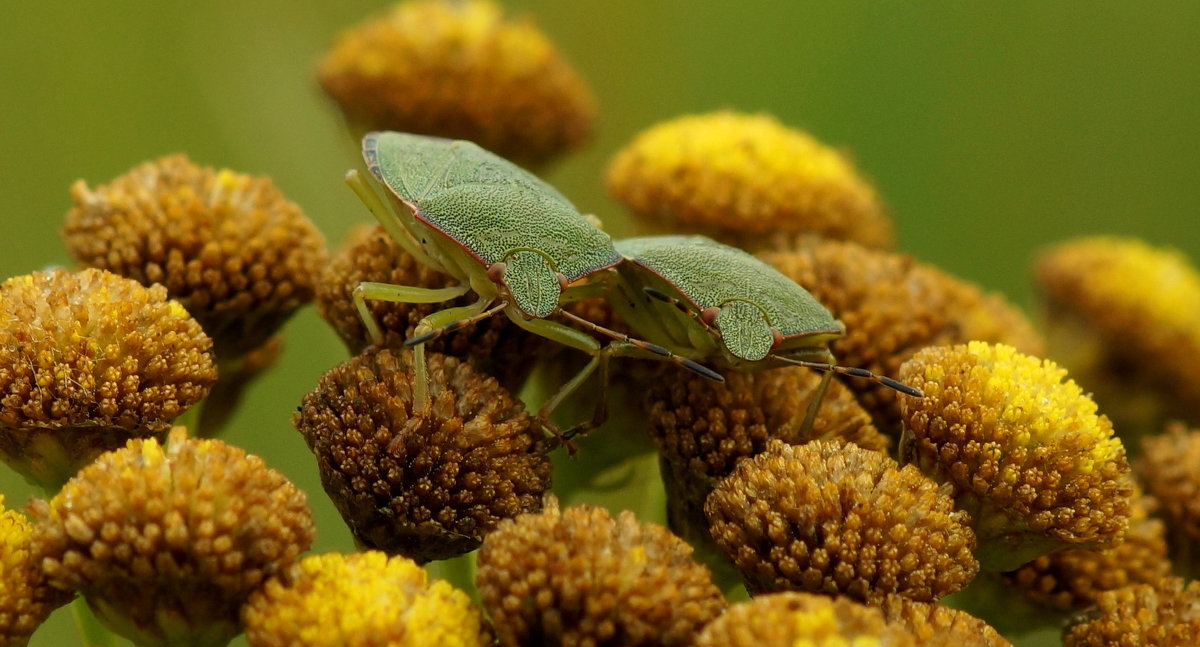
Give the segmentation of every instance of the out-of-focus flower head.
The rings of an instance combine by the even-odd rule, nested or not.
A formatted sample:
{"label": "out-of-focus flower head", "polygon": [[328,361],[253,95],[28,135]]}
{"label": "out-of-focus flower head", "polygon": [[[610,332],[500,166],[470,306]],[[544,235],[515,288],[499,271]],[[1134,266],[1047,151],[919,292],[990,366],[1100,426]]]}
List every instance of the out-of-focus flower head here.
{"label": "out-of-focus flower head", "polygon": [[271,575],[295,561],[313,541],[314,529],[305,495],[278,472],[267,467],[261,459],[217,440],[189,440],[183,427],[175,427],[164,446],[154,439],[134,439],[121,449],[104,454],[73,477],[51,501],[34,501],[30,511],[40,527],[32,546],[52,587],[81,592],[99,619],[112,631],[139,644],[224,645],[241,630],[238,610],[252,591]]}
{"label": "out-of-focus flower head", "polygon": [[1093,604],[1101,593],[1135,584],[1153,584],[1171,574],[1172,565],[1167,556],[1167,544],[1162,521],[1149,517],[1150,499],[1140,494],[1136,487],[1130,510],[1129,527],[1124,540],[1110,548],[1098,550],[1081,549],[1065,550],[1038,557],[1016,570],[1005,574],[1004,579],[1018,589],[1041,608],[1065,610],[1083,608]]}
{"label": "out-of-focus flower head", "polygon": [[413,0],[396,4],[390,11],[344,32],[320,64],[317,77],[325,92],[336,101],[356,135],[371,130],[394,130],[472,140],[486,149],[523,164],[537,165],[579,145],[591,135],[596,109],[590,91],[549,40],[530,20],[506,20],[500,7],[490,0]]}
{"label": "out-of-focus flower head", "polygon": [[930,347],[920,351],[901,367],[898,379],[921,390],[925,396],[900,399],[905,428],[901,448],[902,460],[914,463],[938,482],[950,483],[958,508],[970,512],[979,542],[977,556],[985,569],[1009,571],[1039,556],[1067,548],[1104,548],[1122,540],[1127,526],[1132,487],[1124,448],[1106,417],[1098,414],[1094,401],[1053,362],[1023,354],[1006,345],[971,342],[965,345]]}
{"label": "out-of-focus flower head", "polygon": [[425,571],[413,561],[399,556],[388,556],[378,550],[346,555],[333,553],[309,556],[278,573],[252,594],[242,610],[248,643],[253,647],[290,647],[297,644],[312,647],[416,647],[422,645],[453,647],[483,647],[491,644],[490,636],[478,610],[465,593],[440,580],[430,582]]}
{"label": "out-of-focus flower head", "polygon": [[880,605],[887,622],[905,627],[922,647],[1012,647],[1011,643],[988,624],[964,611],[934,603],[917,601],[898,595],[889,595]]}
{"label": "out-of-focus flower head", "polygon": [[966,513],[954,510],[953,501],[914,466],[901,467],[884,454],[837,441],[820,440],[795,447],[772,439],[765,452],[739,462],[730,475],[717,484],[704,505],[715,543],[738,567],[751,593],[790,590],[843,595],[873,604],[893,593],[921,601],[935,601],[962,588],[975,577],[979,567],[971,553],[976,543]]}
{"label": "out-of-focus flower head", "polygon": [[198,324],[161,286],[144,287],[135,281],[93,268],[74,273],[58,269],[10,278],[0,286],[0,458],[34,484],[53,492],[80,468],[105,451],[123,446],[130,437],[162,435],[174,419],[205,396],[217,378],[209,339]]}
{"label": "out-of-focus flower head", "polygon": [[105,269],[148,285],[160,283],[187,308],[214,340],[217,357],[222,361],[237,357],[263,345],[298,307],[312,300],[316,274],[326,261],[325,239],[295,204],[285,199],[270,179],[194,165],[185,155],[173,155],[140,165],[104,186],[93,189],[80,179],[70,188],[75,205],[67,215],[63,235],[69,252],[84,265]]}
{"label": "out-of-focus flower head", "polygon": [[678,233],[700,233],[729,244],[747,249],[788,248],[797,236],[808,234],[853,241],[874,247],[891,247],[894,237],[892,224],[872,186],[861,177],[847,157],[802,132],[784,126],[771,116],[723,111],[677,118],[644,131],[614,157],[606,174],[609,191],[655,228]]}
{"label": "out-of-focus flower head", "polygon": [[706,626],[694,644],[699,647],[913,647],[919,644],[911,633],[898,623],[889,623],[878,608],[870,607],[846,598],[796,592],[782,592],[758,596],[750,601],[731,606],[727,612]]}
{"label": "out-of-focus flower head", "polygon": [[[846,334],[829,345],[832,352],[842,365],[866,368],[880,375],[895,377],[902,363],[923,347],[979,340],[1006,343],[1028,353],[1042,354],[1043,341],[1023,314],[998,294],[985,294],[980,288],[905,255],[870,249],[856,244],[811,238],[794,250],[763,254],[762,259],[809,291],[846,325]],[[850,379],[846,381],[884,433],[899,433],[899,400],[905,397],[870,380]]]}
{"label": "out-of-focus flower head", "polygon": [[72,594],[52,588],[48,585],[39,563],[31,550],[33,528],[25,517],[17,511],[4,509],[4,495],[0,493],[0,646],[24,645],[53,609],[69,601]]}
{"label": "out-of-focus flower head", "polygon": [[1193,647],[1200,632],[1200,581],[1193,581],[1185,587],[1182,578],[1167,578],[1154,585],[1138,584],[1100,594],[1095,608],[1083,614],[1065,628],[1063,638],[1064,647]]}
{"label": "out-of-focus flower head", "polygon": [[1168,417],[1178,417],[1200,424],[1200,271],[1181,253],[1169,248],[1157,248],[1135,239],[1112,237],[1093,237],[1065,241],[1046,250],[1037,262],[1035,277],[1047,310],[1049,353],[1061,361],[1084,386],[1095,393],[1096,400],[1115,422],[1117,431],[1127,439],[1158,431]]}
{"label": "out-of-focus flower head", "polygon": [[412,397],[413,370],[411,356],[375,349],[329,370],[313,391],[306,395],[293,421],[315,455],[324,487],[360,544],[423,562],[451,557],[477,549],[484,536],[503,519],[539,509],[550,482],[550,463],[540,450],[541,432],[534,418],[497,381],[474,370],[470,364],[436,353],[427,354],[431,412],[427,415],[416,414]]}
{"label": "out-of-focus flower head", "polygon": [[1177,570],[1200,576],[1200,430],[1189,429],[1181,423],[1175,422],[1168,425],[1165,433],[1143,438],[1143,455],[1136,465],[1137,473],[1149,492],[1160,505],[1159,511],[1166,523],[1171,551]]}
{"label": "out-of-focus flower head", "polygon": [[638,522],[628,510],[614,519],[604,509],[581,505],[560,510],[552,499],[544,511],[503,521],[485,540],[479,554],[477,584],[484,608],[491,618],[501,645],[512,647],[536,643],[542,645],[691,645],[700,629],[724,610],[727,604],[712,580],[708,569],[692,560],[692,547],[660,526]]}

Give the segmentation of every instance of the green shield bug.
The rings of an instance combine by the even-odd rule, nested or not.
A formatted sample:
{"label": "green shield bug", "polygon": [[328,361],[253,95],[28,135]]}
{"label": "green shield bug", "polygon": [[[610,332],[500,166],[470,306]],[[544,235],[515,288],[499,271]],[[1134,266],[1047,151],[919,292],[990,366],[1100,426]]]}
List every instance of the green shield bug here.
{"label": "green shield bug", "polygon": [[[549,413],[584,381],[606,357],[627,347],[670,358],[673,354],[657,345],[626,338],[620,348],[603,348],[593,336],[548,318],[559,312],[561,303],[593,289],[585,279],[622,261],[610,238],[552,186],[521,168],[471,143],[397,132],[372,132],[363,137],[362,148],[367,169],[389,196],[385,200],[354,170],[345,179],[393,239],[420,262],[458,279],[458,285],[437,289],[362,282],[352,295],[373,343],[380,343],[383,334],[366,307],[367,299],[414,303],[439,303],[473,291],[479,296],[473,304],[436,311],[418,323],[416,334],[404,343],[414,348],[414,400],[423,411],[429,408],[428,382],[424,357],[424,343],[441,334],[500,313],[528,331],[593,355],[593,360],[542,407],[539,417],[548,425]],[[682,364],[720,379],[719,375],[681,358]]]}

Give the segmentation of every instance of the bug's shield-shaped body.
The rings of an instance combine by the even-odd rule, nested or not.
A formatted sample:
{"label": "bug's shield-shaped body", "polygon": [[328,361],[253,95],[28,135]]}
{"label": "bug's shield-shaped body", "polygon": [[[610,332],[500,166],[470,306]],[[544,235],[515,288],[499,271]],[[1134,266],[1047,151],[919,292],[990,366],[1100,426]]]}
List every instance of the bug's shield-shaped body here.
{"label": "bug's shield-shaped body", "polygon": [[[647,338],[666,341],[673,352],[700,361],[714,361],[731,368],[749,370],[777,365],[770,358],[778,356],[812,360],[828,356],[823,344],[844,334],[845,326],[801,286],[748,253],[701,236],[651,236],[616,241],[616,247],[626,260],[619,268],[621,298],[611,300],[622,316]],[[670,297],[671,303],[651,296],[656,293]]]}
{"label": "bug's shield-shaped body", "polygon": [[[394,132],[379,132],[367,134],[363,141],[363,154],[370,172],[413,212],[406,227],[432,255],[453,274],[471,276],[473,288],[484,270],[498,263],[505,263],[503,280],[517,308],[528,317],[546,318],[558,308],[563,275],[569,284],[621,261],[608,235],[586,219],[565,196],[541,179],[468,141],[458,141]],[[463,267],[473,262],[479,267]]]}

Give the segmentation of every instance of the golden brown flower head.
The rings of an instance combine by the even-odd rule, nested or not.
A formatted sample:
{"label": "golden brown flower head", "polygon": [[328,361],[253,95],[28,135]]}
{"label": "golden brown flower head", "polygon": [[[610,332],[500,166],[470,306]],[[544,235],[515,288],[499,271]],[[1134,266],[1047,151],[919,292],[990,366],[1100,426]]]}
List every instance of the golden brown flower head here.
{"label": "golden brown flower head", "polygon": [[857,403],[849,390],[839,383],[831,383],[811,429],[806,432],[802,429],[807,409],[822,376],[806,368],[790,367],[754,373],[728,371],[725,383],[717,383],[697,375],[687,374],[653,383],[646,398],[651,430],[660,452],[663,478],[668,496],[668,510],[672,528],[694,544],[708,537],[708,525],[702,507],[715,482],[730,473],[738,459],[762,453],[771,438],[790,444],[801,444],[817,438],[837,438],[874,450],[885,451],[891,441],[875,429],[866,413]]}
{"label": "golden brown flower head", "polygon": [[360,544],[423,562],[451,557],[475,549],[500,520],[538,509],[550,482],[550,462],[539,449],[541,438],[535,419],[495,380],[475,371],[469,364],[437,353],[427,353],[431,412],[427,417],[414,413],[411,355],[402,356],[385,349],[369,351],[328,371],[305,398],[293,422],[315,454],[324,487]]}
{"label": "golden brown flower head", "polygon": [[671,232],[700,233],[732,245],[749,249],[787,248],[798,235],[809,233],[835,239],[851,240],[873,247],[890,247],[894,240],[892,224],[873,188],[862,178],[845,156],[799,131],[784,126],[771,116],[723,111],[677,118],[646,130],[615,156],[607,172],[608,190],[640,216]]}
{"label": "golden brown flower head", "polygon": [[[359,353],[372,343],[352,298],[353,291],[361,282],[376,282],[426,288],[442,288],[458,283],[455,279],[422,265],[409,255],[378,226],[360,226],[351,231],[346,242],[322,273],[317,285],[316,300],[318,312],[335,330],[353,354]],[[443,335],[425,344],[428,350],[468,359],[478,367],[509,377],[520,377],[509,373],[525,373],[532,364],[527,359],[534,354],[542,338],[527,333],[504,316],[495,316],[481,322]],[[477,298],[473,293],[446,302],[426,304],[404,303],[369,300],[367,306],[384,334],[384,345],[395,347],[414,333],[418,323],[432,313],[446,308],[469,305]]]}
{"label": "golden brown flower head", "polygon": [[1140,584],[1102,593],[1097,602],[1097,608],[1080,617],[1064,630],[1063,643],[1065,647],[1193,647],[1200,632],[1200,581],[1194,581],[1185,587],[1180,578],[1167,578],[1155,585]]}
{"label": "golden brown flower head", "polygon": [[332,553],[307,557],[275,575],[251,596],[241,611],[250,647],[290,647],[297,644],[312,647],[411,647],[419,645],[435,645],[449,647],[483,647],[491,644],[490,636],[478,610],[465,593],[440,580],[430,582],[425,571],[412,560],[375,551],[346,555]]}
{"label": "golden brown flower head", "polygon": [[614,519],[603,509],[582,505],[559,510],[552,498],[543,512],[503,521],[486,539],[479,553],[477,583],[484,608],[491,618],[502,645],[570,645],[621,646],[691,644],[700,628],[724,611],[726,604],[706,569],[691,558],[692,548],[662,527],[637,521],[628,510]]}
{"label": "golden brown flower head", "polygon": [[900,399],[906,439],[902,443],[902,456],[938,481],[951,484],[958,507],[971,513],[980,545],[977,555],[985,568],[1009,571],[1039,556],[1065,548],[1103,548],[1120,541],[1126,531],[1132,485],[1124,449],[1106,416],[1097,415],[1095,403],[1054,362],[1019,353],[1007,345],[972,342],[965,345],[925,348],[902,366],[898,379],[923,391],[925,397]]}
{"label": "golden brown flower head", "polygon": [[[997,294],[985,294],[976,286],[949,275],[929,265],[916,263],[910,256],[869,249],[852,243],[811,239],[793,251],[763,254],[761,258],[808,290],[847,326],[847,334],[829,344],[831,351],[842,365],[866,368],[880,375],[895,377],[902,363],[923,347],[978,340],[1007,343],[1027,353],[1042,354],[1042,340],[1022,313]],[[846,380],[884,433],[899,433],[899,399],[906,397],[868,380]]]}
{"label": "golden brown flower head", "polygon": [[845,598],[795,592],[783,592],[759,596],[750,601],[731,606],[727,612],[706,626],[695,642],[695,647],[913,647],[919,644],[910,633],[898,624],[889,623],[878,608],[869,607]]}
{"label": "golden brown flower head", "polygon": [[1160,513],[1165,520],[1173,555],[1177,564],[1181,569],[1200,575],[1200,430],[1189,429],[1181,423],[1176,422],[1168,425],[1164,434],[1143,438],[1142,445],[1144,454],[1137,464],[1137,473],[1148,490],[1160,504]]}
{"label": "golden brown flower head", "polygon": [[1044,251],[1036,266],[1036,281],[1046,305],[1051,350],[1088,389],[1094,390],[1103,409],[1118,422],[1117,429],[1125,436],[1158,430],[1166,418],[1174,416],[1200,422],[1200,278],[1200,274],[1184,255],[1173,249],[1152,247],[1138,240],[1113,237],[1093,237],[1067,241]]}
{"label": "golden brown flower head", "polygon": [[737,565],[751,593],[794,590],[843,595],[874,604],[893,592],[916,600],[931,601],[962,589],[975,575],[979,567],[971,553],[976,543],[966,513],[953,510],[953,501],[913,466],[900,467],[884,454],[841,442],[820,440],[794,447],[772,439],[765,452],[739,462],[728,477],[717,484],[704,506],[716,545]]}
{"label": "golden brown flower head", "polygon": [[0,457],[32,483],[53,489],[102,452],[122,446],[129,437],[163,434],[172,420],[207,394],[217,377],[210,351],[212,343],[192,317],[159,286],[146,288],[134,281],[104,271],[89,269],[77,273],[55,270],[14,277],[0,285]]}
{"label": "golden brown flower head", "polygon": [[1148,498],[1140,495],[1135,487],[1135,495],[1131,500],[1129,528],[1123,541],[1107,549],[1081,549],[1065,550],[1041,556],[1013,571],[1005,574],[1005,580],[1020,590],[1040,607],[1065,610],[1083,608],[1093,604],[1101,593],[1135,584],[1152,584],[1171,574],[1172,565],[1167,556],[1167,545],[1162,521],[1149,517]]}
{"label": "golden brown flower head", "polygon": [[539,164],[584,142],[591,134],[596,110],[589,89],[541,31],[529,20],[506,20],[499,6],[489,0],[442,1],[438,0],[415,0],[396,4],[389,12],[345,32],[319,65],[318,79],[324,89],[338,104],[354,131],[395,130],[472,140],[484,148],[524,164]]}
{"label": "golden brown flower head", "polygon": [[917,601],[898,595],[891,595],[884,600],[881,606],[884,615],[888,622],[905,627],[922,647],[1011,647],[1011,643],[988,624],[964,611],[934,603]]}
{"label": "golden brown flower head", "polygon": [[154,439],[133,439],[123,448],[105,454],[72,478],[50,502],[35,501],[30,510],[42,527],[33,544],[52,587],[81,591],[99,618],[114,632],[140,644],[223,645],[240,631],[239,609],[249,594],[273,573],[291,564],[312,543],[314,528],[305,495],[257,457],[219,441],[189,439],[182,427],[174,428],[165,446]]}
{"label": "golden brown flower head", "polygon": [[24,645],[36,628],[43,622],[53,609],[70,600],[71,594],[50,587],[31,548],[33,528],[25,517],[15,510],[6,510],[4,506],[4,495],[0,493],[0,646]]}
{"label": "golden brown flower head", "polygon": [[213,339],[218,358],[234,358],[263,344],[298,307],[312,300],[315,276],[326,260],[325,239],[295,204],[286,200],[270,179],[194,165],[185,155],[173,155],[143,164],[93,191],[82,179],[70,187],[75,206],[67,215],[63,234],[68,250],[79,262],[132,278],[145,285],[160,283],[189,310]]}

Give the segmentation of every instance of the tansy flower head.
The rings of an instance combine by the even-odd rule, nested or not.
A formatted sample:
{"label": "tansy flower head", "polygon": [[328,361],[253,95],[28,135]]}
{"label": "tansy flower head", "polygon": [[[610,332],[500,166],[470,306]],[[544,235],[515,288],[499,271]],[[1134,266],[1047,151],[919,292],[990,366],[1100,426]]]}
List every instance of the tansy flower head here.
{"label": "tansy flower head", "polygon": [[[842,365],[867,368],[877,374],[895,377],[902,363],[923,347],[979,340],[1007,343],[1029,353],[1041,354],[1042,340],[1022,313],[997,294],[987,294],[974,285],[951,276],[931,266],[915,262],[910,256],[869,249],[852,243],[812,239],[792,251],[764,253],[761,258],[810,292],[846,325],[846,335],[830,343],[830,350]],[[846,380],[883,432],[899,433],[899,400],[905,397],[870,380]]]}
{"label": "tansy flower head", "polygon": [[1181,417],[1193,422],[1200,420],[1200,275],[1186,257],[1174,249],[1152,247],[1138,240],[1112,237],[1094,237],[1067,241],[1045,251],[1036,265],[1036,280],[1046,304],[1051,350],[1088,389],[1093,390],[1100,405],[1115,420],[1117,431],[1128,438],[1158,430],[1167,417]]}
{"label": "tansy flower head", "polygon": [[217,440],[190,440],[182,427],[173,429],[165,447],[153,439],[134,439],[125,447],[103,455],[72,478],[50,502],[35,501],[31,510],[42,529],[35,536],[34,549],[52,586],[81,592],[97,615],[111,630],[139,644],[223,645],[240,631],[239,609],[249,594],[267,577],[292,563],[312,542],[314,530],[306,499],[283,475],[267,467],[261,459]]}
{"label": "tansy flower head", "polygon": [[172,155],[139,166],[105,186],[92,189],[81,179],[70,188],[75,206],[67,215],[63,234],[68,250],[80,262],[137,280],[144,285],[160,283],[192,313],[215,342],[216,355],[222,359],[236,357],[263,344],[296,309],[312,299],[315,275],[326,259],[324,238],[296,205],[286,200],[270,179],[194,165],[183,155]]}
{"label": "tansy flower head", "polygon": [[888,622],[902,626],[910,632],[921,647],[1012,647],[1010,643],[988,624],[964,611],[934,603],[917,601],[898,595],[890,595],[882,602],[881,609]]}
{"label": "tansy flower head", "polygon": [[560,510],[552,500],[545,511],[504,521],[486,538],[479,553],[477,583],[484,608],[492,620],[501,645],[512,647],[523,645],[691,645],[700,628],[724,611],[725,602],[706,568],[693,561],[690,546],[658,525],[638,522],[628,510],[614,519],[603,509],[580,505]]}
{"label": "tansy flower head", "polygon": [[1200,632],[1200,581],[1194,581],[1185,587],[1180,578],[1167,578],[1154,585],[1140,584],[1102,593],[1098,598],[1096,608],[1082,615],[1064,630],[1063,647],[1193,647]]}
{"label": "tansy flower head", "polygon": [[887,622],[880,610],[843,598],[795,592],[782,592],[759,596],[748,602],[733,605],[728,611],[705,627],[695,642],[695,647],[913,647],[919,644],[909,632],[900,625]]}
{"label": "tansy flower head", "polygon": [[[362,226],[353,229],[342,248],[323,271],[317,285],[316,300],[318,312],[335,330],[352,353],[358,354],[371,343],[364,325],[352,298],[353,291],[362,282],[377,282],[426,288],[442,288],[458,283],[455,279],[420,264],[378,226]],[[515,382],[532,368],[530,359],[543,338],[526,333],[506,317],[497,316],[443,335],[427,343],[426,350],[468,359],[477,366],[503,375],[506,383]],[[384,345],[395,347],[414,334],[417,324],[430,313],[450,307],[469,305],[476,299],[476,295],[465,295],[451,301],[429,304],[406,303],[368,300],[367,307],[384,334]]]}
{"label": "tansy flower head", "polygon": [[607,172],[608,189],[640,216],[655,223],[659,229],[705,234],[728,244],[749,249],[786,248],[797,235],[812,233],[830,238],[852,240],[874,247],[891,247],[894,238],[891,222],[872,187],[860,177],[848,158],[801,132],[786,127],[770,116],[722,111],[708,114],[684,116],[648,129],[615,156]]}
{"label": "tansy flower head", "polygon": [[1148,491],[1159,502],[1161,516],[1165,519],[1172,554],[1176,565],[1180,570],[1200,576],[1200,430],[1189,430],[1181,423],[1176,422],[1168,425],[1165,433],[1144,438],[1142,444],[1144,454],[1137,464],[1137,472]]}
{"label": "tansy flower head", "polygon": [[524,164],[539,164],[583,142],[590,135],[595,117],[594,99],[581,79],[534,24],[526,20],[506,20],[497,4],[488,0],[415,0],[399,3],[387,13],[345,32],[319,65],[318,78],[322,87],[338,104],[354,131],[396,130],[470,140],[491,151]]}
{"label": "tansy flower head", "polygon": [[772,440],[765,452],[739,462],[730,475],[718,483],[704,505],[715,543],[738,567],[750,592],[795,590],[844,595],[874,604],[893,592],[916,600],[932,601],[959,590],[973,578],[979,568],[971,553],[975,543],[967,514],[953,510],[953,503],[933,482],[911,466],[900,467],[884,454],[837,441],[818,440],[798,447]]}
{"label": "tansy flower head", "polygon": [[682,375],[677,379],[656,381],[646,396],[650,429],[659,449],[671,528],[693,543],[710,541],[703,505],[715,482],[729,474],[738,460],[763,452],[771,438],[790,444],[801,444],[817,438],[836,438],[881,452],[889,446],[889,439],[877,431],[865,411],[857,404],[850,391],[837,382],[831,383],[811,429],[805,432],[802,423],[822,376],[806,368],[790,367],[752,373],[729,371],[723,384],[695,375]]}
{"label": "tansy flower head", "polygon": [[4,506],[4,496],[0,493],[0,646],[24,645],[36,628],[42,623],[52,610],[70,600],[71,594],[48,586],[38,560],[31,551],[31,540],[33,529],[24,516],[15,510],[6,510]]}
{"label": "tansy flower head", "polygon": [[421,645],[435,645],[451,647],[484,647],[492,642],[478,610],[463,592],[440,580],[430,582],[425,571],[413,561],[399,556],[390,557],[377,550],[349,555],[331,554],[309,556],[277,574],[251,595],[242,611],[248,642],[252,647],[290,647],[297,644],[312,647],[415,647]]}
{"label": "tansy flower head", "polygon": [[1005,579],[1040,607],[1063,610],[1084,608],[1093,604],[1101,593],[1135,584],[1152,584],[1171,574],[1172,565],[1167,556],[1167,547],[1162,520],[1149,518],[1148,498],[1137,493],[1135,488],[1135,495],[1131,500],[1129,528],[1122,542],[1106,549],[1071,549],[1040,556],[1016,570],[1005,574]]}
{"label": "tansy flower head", "polygon": [[78,273],[56,270],[14,277],[0,285],[0,457],[32,483],[53,490],[100,453],[123,445],[129,437],[165,434],[172,420],[207,394],[217,377],[210,351],[212,343],[195,320],[159,286],[147,288],[134,281],[103,271],[88,269]]}
{"label": "tansy flower head", "polygon": [[1131,484],[1124,449],[1106,416],[1097,415],[1095,403],[1053,362],[1022,354],[1007,345],[972,342],[962,346],[925,348],[902,366],[898,379],[923,391],[925,397],[900,400],[905,429],[901,455],[938,481],[951,484],[958,507],[970,512],[980,544],[977,555],[985,568],[1008,571],[1041,555],[1065,548],[1106,548],[1123,537],[1128,519]]}
{"label": "tansy flower head", "polygon": [[468,364],[434,352],[427,355],[432,408],[428,416],[415,413],[412,397],[412,368],[409,357],[386,350],[371,350],[330,370],[304,399],[293,421],[315,455],[325,489],[360,544],[423,562],[455,556],[477,548],[485,534],[506,518],[540,508],[542,497],[550,484],[550,461],[538,450],[541,434],[533,416],[495,380],[477,372]]}

